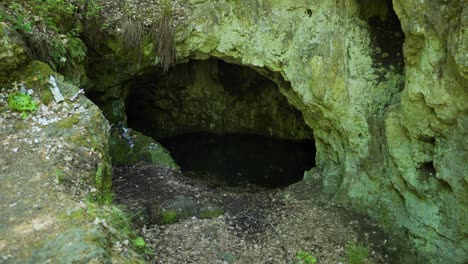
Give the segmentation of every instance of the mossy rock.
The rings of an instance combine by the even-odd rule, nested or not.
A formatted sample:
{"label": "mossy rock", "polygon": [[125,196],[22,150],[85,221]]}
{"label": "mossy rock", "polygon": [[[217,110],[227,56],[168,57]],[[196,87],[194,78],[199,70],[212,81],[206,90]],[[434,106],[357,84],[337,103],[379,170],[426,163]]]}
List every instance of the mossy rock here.
{"label": "mossy rock", "polygon": [[77,115],[73,115],[73,116],[68,117],[57,122],[56,125],[59,129],[70,129],[75,125],[79,123],[80,121],[79,117]]}
{"label": "mossy rock", "polygon": [[160,224],[164,225],[169,224],[175,223],[178,219],[178,217],[177,212],[169,210],[170,211],[165,211],[161,212],[160,219]]}
{"label": "mossy rock", "polygon": [[152,203],[147,206],[148,218],[150,224],[152,224],[165,225],[174,223],[178,220],[178,216],[176,211],[172,210],[163,210],[160,206],[160,205],[156,203]]}
{"label": "mossy rock", "polygon": [[197,215],[197,209],[195,201],[191,198],[183,196],[176,196],[175,198],[170,201],[167,207],[168,210],[177,212],[178,218],[179,219],[185,219]]}
{"label": "mossy rock", "polygon": [[197,209],[196,204],[194,200],[188,197],[181,196],[177,196],[162,205],[156,203],[152,203],[147,206],[149,222],[153,224],[161,224],[159,225],[171,224],[177,221],[189,218],[193,216],[197,216]]}
{"label": "mossy rock", "polygon": [[52,92],[49,90],[44,90],[41,95],[40,97],[40,101],[45,105],[49,105],[54,99]]}
{"label": "mossy rock", "polygon": [[75,228],[67,231],[50,240],[34,252],[31,258],[31,263],[82,263],[111,263],[110,253],[110,249],[107,243],[107,239],[103,233],[96,229]]}
{"label": "mossy rock", "polygon": [[201,207],[198,214],[199,218],[204,219],[212,219],[224,214],[224,210],[220,207],[212,205]]}
{"label": "mossy rock", "polygon": [[156,165],[179,171],[180,169],[178,165],[174,161],[170,155],[169,151],[167,150],[160,144],[153,139],[137,131],[133,130],[128,133],[132,136],[133,148],[130,142],[126,139],[122,137],[117,129],[114,129],[110,138],[109,150],[113,165],[132,165],[139,161],[146,161]]}

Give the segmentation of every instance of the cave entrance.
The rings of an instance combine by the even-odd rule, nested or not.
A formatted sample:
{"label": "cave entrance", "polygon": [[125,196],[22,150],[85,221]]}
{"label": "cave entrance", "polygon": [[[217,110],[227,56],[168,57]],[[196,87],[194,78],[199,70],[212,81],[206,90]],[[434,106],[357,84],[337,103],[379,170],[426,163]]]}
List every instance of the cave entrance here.
{"label": "cave entrance", "polygon": [[263,75],[250,68],[228,63],[217,59],[195,60],[180,64],[163,75],[159,69],[152,69],[126,83],[126,110],[128,126],[154,138],[167,148],[184,173],[188,176],[231,185],[250,183],[270,187],[285,186],[301,180],[305,171],[315,166],[315,145],[313,139],[313,132],[304,122],[302,113],[289,104],[285,96],[281,94],[277,84]]}

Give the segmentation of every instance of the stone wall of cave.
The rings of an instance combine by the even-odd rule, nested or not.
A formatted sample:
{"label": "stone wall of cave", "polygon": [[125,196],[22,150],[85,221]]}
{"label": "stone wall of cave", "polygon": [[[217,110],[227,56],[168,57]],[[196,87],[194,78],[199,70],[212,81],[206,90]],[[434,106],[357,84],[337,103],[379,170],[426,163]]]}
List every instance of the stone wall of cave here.
{"label": "stone wall of cave", "polygon": [[179,64],[165,74],[157,67],[125,83],[127,122],[129,126],[157,139],[177,135],[200,132],[207,132],[219,134],[252,134],[285,139],[300,140],[313,138],[313,132],[304,122],[302,113],[289,104],[286,98],[280,92],[276,83],[250,68],[224,62],[216,58],[206,60],[192,60],[186,63]]}
{"label": "stone wall of cave", "polygon": [[[464,263],[467,249],[460,246],[465,240],[466,225],[459,216],[467,214],[466,198],[467,182],[466,178],[468,94],[466,90],[467,73],[465,35],[462,25],[466,24],[467,12],[461,1],[427,1],[411,0],[389,1],[286,1],[261,1],[248,8],[244,1],[193,1],[182,23],[178,27],[175,40],[177,58],[181,65],[195,59],[219,58],[224,61],[253,68],[272,79],[290,104],[301,112],[308,127],[313,129],[317,151],[317,167],[327,192],[339,200],[347,202],[367,212],[411,245],[421,257],[433,259],[433,263]],[[136,63],[133,53],[110,41],[102,46],[87,68],[90,78],[96,77],[91,92],[113,120],[123,119],[125,105],[132,109],[132,99],[141,96],[150,101],[153,95],[131,93],[127,87],[138,88],[137,82],[147,79],[145,70],[159,62],[149,46],[143,46],[142,59]],[[190,112],[204,121],[206,127],[220,128],[230,125],[216,122],[216,116],[205,117],[198,108]],[[268,128],[253,119],[252,126],[270,132]],[[149,83],[164,83],[164,77],[156,76]],[[167,94],[168,106],[176,101]],[[276,129],[288,137],[287,129]],[[138,115],[138,111],[131,110],[131,116]],[[159,111],[164,112],[164,103],[158,102],[162,107]],[[217,80],[211,77],[207,74],[204,78]],[[181,92],[177,97],[185,99]],[[125,102],[126,92],[130,99]]]}

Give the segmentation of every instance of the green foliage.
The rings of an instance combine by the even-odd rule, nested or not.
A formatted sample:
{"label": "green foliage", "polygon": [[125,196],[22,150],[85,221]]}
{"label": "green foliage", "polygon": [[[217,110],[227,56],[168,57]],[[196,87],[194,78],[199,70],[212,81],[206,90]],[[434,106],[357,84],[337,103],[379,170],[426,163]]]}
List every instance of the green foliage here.
{"label": "green foliage", "polygon": [[103,166],[101,165],[99,165],[95,174],[95,178],[96,186],[99,190],[102,186],[102,184],[103,178],[102,180],[103,176],[102,178],[103,172]]}
{"label": "green foliage", "polygon": [[65,176],[62,170],[57,168],[58,169],[55,169],[54,173],[56,177],[58,182],[61,183],[63,183],[65,179]]}
{"label": "green foliage", "polygon": [[316,257],[312,254],[306,251],[300,250],[299,250],[296,255],[296,260],[298,261],[294,263],[297,264],[315,264],[317,261]]}
{"label": "green foliage", "polygon": [[86,47],[79,37],[82,32],[83,25],[80,20],[83,16],[87,19],[99,15],[100,7],[95,0],[40,0],[22,1],[4,0],[0,5],[0,17],[13,26],[25,39],[30,52],[39,60],[46,62],[55,70],[71,70],[78,64],[83,62],[87,51]]}
{"label": "green foliage", "polygon": [[73,67],[82,62],[83,62],[86,56],[86,47],[84,43],[77,37],[72,33],[57,39],[52,39],[52,48],[50,52],[50,59],[49,63],[53,69],[57,70],[58,69],[66,67]]}
{"label": "green foliage", "polygon": [[[12,27],[16,30],[23,32],[30,33],[32,30],[32,23],[25,14],[22,5],[16,2],[14,2],[8,5],[8,2],[4,3],[4,4],[0,2],[0,21],[9,21]],[[12,12],[8,12],[9,9]]]}
{"label": "green foliage", "polygon": [[346,247],[346,251],[348,259],[348,263],[351,264],[362,264],[366,263],[366,261],[369,255],[369,248],[366,246],[362,244],[357,244],[353,242]]}
{"label": "green foliage", "polygon": [[134,252],[150,254],[151,252],[143,238],[137,235],[133,227],[130,219],[125,212],[122,207],[114,206],[101,206],[91,201],[88,201],[87,206],[87,216],[96,223],[102,223],[102,228],[106,229],[109,234],[109,238],[113,244],[117,242],[126,241],[124,240],[132,241],[128,245],[129,249]]}
{"label": "green foliage", "polygon": [[103,162],[98,165],[94,177],[96,189],[98,190],[97,194],[94,198],[97,203],[103,205],[107,205],[111,204],[113,199],[113,195],[111,191],[112,168],[107,162]]}
{"label": "green foliage", "polygon": [[[61,120],[56,123],[56,126],[61,129],[69,129],[73,127],[74,125],[78,124],[80,120],[78,116],[76,115],[72,115],[72,116],[65,118]],[[100,172],[98,173],[102,174],[102,172]],[[97,170],[99,171],[99,169]]]}
{"label": "green foliage", "polygon": [[23,119],[27,118],[28,112],[36,112],[38,106],[37,102],[33,100],[33,99],[30,95],[26,94],[17,93],[13,93],[9,95],[8,100],[8,108],[12,110],[21,112],[21,116]]}
{"label": "green foliage", "polygon": [[139,248],[145,247],[146,245],[146,243],[142,237],[138,236],[137,238],[133,240],[133,245],[134,245]]}

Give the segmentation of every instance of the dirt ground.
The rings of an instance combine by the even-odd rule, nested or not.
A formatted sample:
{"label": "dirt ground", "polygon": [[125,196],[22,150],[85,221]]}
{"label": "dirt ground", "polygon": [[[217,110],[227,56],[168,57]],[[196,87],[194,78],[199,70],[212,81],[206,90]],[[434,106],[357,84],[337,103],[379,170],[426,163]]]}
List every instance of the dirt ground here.
{"label": "dirt ground", "polygon": [[[197,179],[169,170],[152,165],[141,163],[133,166],[114,168],[114,190],[117,202],[125,205],[128,211],[134,215],[135,222],[141,233],[149,243],[154,252],[154,256],[148,256],[150,263],[297,263],[296,257],[299,250],[307,251],[317,258],[317,263],[349,263],[348,248],[351,243],[360,243],[370,248],[366,263],[392,263],[391,256],[396,253],[396,248],[392,248],[390,240],[369,218],[333,204],[321,193],[318,175],[284,189],[268,189],[246,184],[242,186],[230,187],[218,182],[208,175],[197,175]],[[142,212],[151,204],[157,203],[163,206],[180,197],[194,201],[198,210],[207,205],[223,207],[224,214],[212,219],[203,219],[193,216],[168,225],[152,224]]]}

